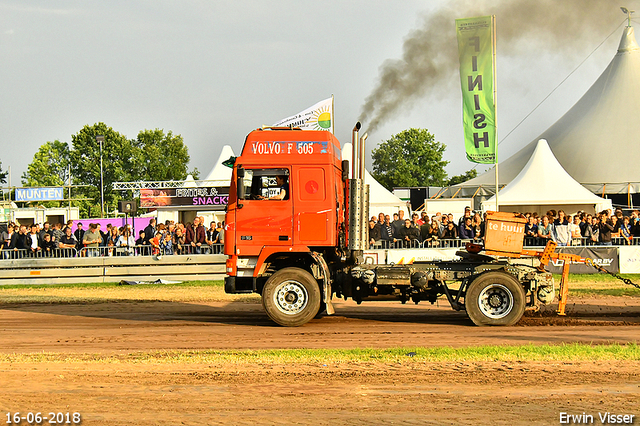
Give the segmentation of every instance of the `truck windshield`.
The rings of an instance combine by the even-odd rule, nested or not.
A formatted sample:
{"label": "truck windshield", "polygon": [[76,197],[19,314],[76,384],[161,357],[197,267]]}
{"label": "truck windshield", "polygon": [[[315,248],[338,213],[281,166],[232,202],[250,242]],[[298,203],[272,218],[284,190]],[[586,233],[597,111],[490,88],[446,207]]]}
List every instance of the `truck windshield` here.
{"label": "truck windshield", "polygon": [[[245,184],[245,193],[249,195],[248,198],[257,200],[262,199],[272,199],[281,193],[283,185],[282,182],[282,177],[284,176],[287,183],[289,173],[287,169],[245,169],[245,176],[244,180]],[[287,192],[285,200],[289,198],[288,190]]]}

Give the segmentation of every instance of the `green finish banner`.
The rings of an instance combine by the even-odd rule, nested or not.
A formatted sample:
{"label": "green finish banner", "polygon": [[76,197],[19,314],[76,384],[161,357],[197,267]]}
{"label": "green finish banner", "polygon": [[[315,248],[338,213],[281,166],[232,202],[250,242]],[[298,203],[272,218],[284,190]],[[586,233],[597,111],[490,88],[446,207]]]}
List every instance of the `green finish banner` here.
{"label": "green finish banner", "polygon": [[456,20],[456,27],[460,66],[460,71],[463,105],[463,122],[466,154],[468,160],[476,163],[493,164],[497,162],[496,119],[495,85],[495,16],[480,17]]}

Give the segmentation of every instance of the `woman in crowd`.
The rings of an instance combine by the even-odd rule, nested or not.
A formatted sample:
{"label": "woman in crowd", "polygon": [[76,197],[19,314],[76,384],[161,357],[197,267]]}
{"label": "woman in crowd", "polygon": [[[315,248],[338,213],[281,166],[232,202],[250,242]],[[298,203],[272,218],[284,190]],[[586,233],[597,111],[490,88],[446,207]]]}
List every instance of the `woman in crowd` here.
{"label": "woman in crowd", "polygon": [[628,216],[624,216],[622,224],[620,226],[620,237],[622,237],[624,241],[624,245],[630,245],[632,236],[631,232],[630,219]]}
{"label": "woman in crowd", "polygon": [[474,237],[474,241],[476,242],[480,242],[484,237],[484,222],[483,222],[479,213],[477,213],[473,216],[472,225],[473,223]]}
{"label": "woman in crowd", "polygon": [[183,254],[183,248],[185,244],[185,238],[184,231],[182,226],[177,226],[176,229],[175,234],[173,238],[173,249],[175,254]]}
{"label": "woman in crowd", "polygon": [[425,241],[428,242],[430,247],[436,247],[439,245],[439,241],[440,231],[439,226],[437,220],[433,219],[431,223],[431,226],[429,230],[427,238]]}
{"label": "woman in crowd", "polygon": [[173,255],[174,253],[172,240],[171,235],[169,232],[165,232],[162,236],[160,240],[159,245],[161,252],[164,255]]}
{"label": "woman in crowd", "polygon": [[117,246],[116,253],[124,255],[133,255],[133,247],[136,243],[135,239],[133,235],[131,235],[130,231],[126,226],[117,240],[115,245]]}
{"label": "woman in crowd", "polygon": [[461,239],[470,240],[474,239],[474,231],[472,223],[472,218],[470,217],[466,217],[463,223],[460,227],[459,234]]}
{"label": "woman in crowd", "polygon": [[118,228],[116,226],[112,226],[109,231],[106,238],[106,244],[108,248],[109,246],[108,255],[111,256],[115,254],[113,249],[117,244],[117,243],[119,236]]}
{"label": "woman in crowd", "polygon": [[577,214],[573,216],[573,219],[570,225],[571,241],[571,245],[578,246],[582,245],[582,236],[580,228],[580,218]]}

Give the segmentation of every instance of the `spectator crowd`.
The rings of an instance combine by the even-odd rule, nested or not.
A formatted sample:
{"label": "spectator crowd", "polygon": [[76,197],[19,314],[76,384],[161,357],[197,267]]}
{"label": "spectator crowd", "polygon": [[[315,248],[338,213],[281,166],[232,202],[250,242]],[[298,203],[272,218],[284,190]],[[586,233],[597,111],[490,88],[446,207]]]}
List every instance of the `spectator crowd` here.
{"label": "spectator crowd", "polygon": [[150,219],[149,224],[144,230],[139,231],[137,240],[130,224],[122,227],[107,225],[104,232],[99,223],[91,223],[86,230],[81,222],[74,228],[74,220],[69,220],[65,225],[59,223],[52,225],[46,221],[42,226],[35,224],[28,226],[9,223],[6,230],[2,231],[0,247],[3,259],[30,257],[118,256],[142,255],[202,254],[211,253],[215,254],[223,252],[224,234],[223,222],[211,222],[209,228],[204,227],[204,217],[200,216],[185,224],[173,221],[157,224],[155,219]]}
{"label": "spectator crowd", "polygon": [[[104,232],[98,223],[91,223],[86,230],[81,222],[74,228],[74,221],[51,225],[48,221],[41,226],[34,224],[29,226],[10,223],[1,234],[1,251],[3,259],[30,257],[119,256],[223,253],[224,233],[224,223],[212,221],[207,229],[204,224],[204,218],[200,216],[187,223],[167,221],[158,225],[153,217],[145,229],[139,231],[136,239],[130,225],[119,227],[108,224]],[[370,218],[368,230],[369,248],[412,247],[458,247],[467,241],[480,243],[484,240],[486,216],[467,207],[463,215],[456,220],[452,214],[436,214],[429,217],[426,212],[412,214],[411,218],[405,218],[402,210],[393,214],[393,219],[383,213]],[[634,210],[626,217],[619,208],[613,212],[606,210],[595,215],[580,212],[574,216],[566,215],[564,211],[549,210],[545,215],[540,216],[536,213],[525,213],[525,246],[544,246],[549,239],[556,241],[559,246],[580,245],[594,245],[631,244],[640,240],[640,211]]]}
{"label": "spectator crowd", "polygon": [[[381,212],[376,219],[373,215],[369,221],[368,236],[369,248],[409,247],[459,247],[463,241],[482,242],[485,235],[486,213],[482,215],[466,207],[463,215],[456,220],[452,213],[446,214],[438,213],[429,217],[426,212],[412,214],[411,218],[405,218],[402,210],[393,214],[393,219]],[[541,216],[536,213],[524,213],[525,220],[525,246],[544,246],[550,238],[560,246],[579,245],[612,245],[614,240],[619,244],[632,244],[634,238],[640,238],[640,211],[634,209],[629,216],[624,216],[621,208],[614,211],[606,210],[595,215],[579,212],[572,217],[563,211],[548,210],[546,214]]]}

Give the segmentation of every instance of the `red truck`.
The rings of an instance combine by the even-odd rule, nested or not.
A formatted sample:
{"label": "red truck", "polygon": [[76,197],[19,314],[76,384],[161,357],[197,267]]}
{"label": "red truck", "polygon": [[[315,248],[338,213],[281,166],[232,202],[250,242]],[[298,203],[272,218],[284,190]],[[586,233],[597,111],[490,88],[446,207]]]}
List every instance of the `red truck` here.
{"label": "red truck", "polygon": [[333,314],[332,297],[352,298],[358,303],[368,300],[428,301],[434,304],[439,296],[445,296],[454,310],[464,310],[476,325],[512,325],[521,318],[526,308],[536,308],[553,300],[555,293],[552,275],[533,265],[517,264],[507,258],[460,251],[461,260],[419,262],[399,265],[365,263],[364,254],[368,247],[367,228],[368,216],[368,185],[364,185],[364,143],[367,136],[359,137],[360,122],[353,129],[352,178],[349,178],[349,162],[341,160],[341,145],[332,133],[291,128],[256,129],[247,136],[241,155],[235,158],[226,217],[225,253],[228,257],[226,264],[225,293],[259,293],[267,315],[276,323],[285,326],[300,326],[322,313]]}

